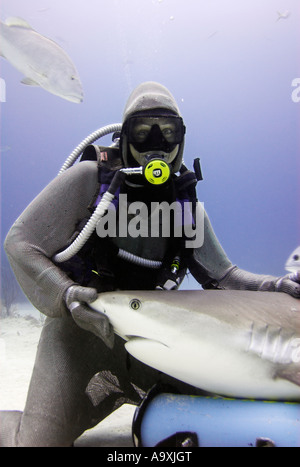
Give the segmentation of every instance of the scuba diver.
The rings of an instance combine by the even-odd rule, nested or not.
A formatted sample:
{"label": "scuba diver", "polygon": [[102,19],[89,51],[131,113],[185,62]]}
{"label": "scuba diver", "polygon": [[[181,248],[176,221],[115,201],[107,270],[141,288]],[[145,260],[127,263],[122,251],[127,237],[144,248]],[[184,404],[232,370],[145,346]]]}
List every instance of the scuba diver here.
{"label": "scuba diver", "polygon": [[[77,438],[86,430],[93,427],[124,403],[139,404],[144,393],[159,381],[172,384],[184,393],[194,393],[198,391],[138,361],[126,352],[123,341],[114,333],[106,315],[92,310],[89,306],[101,292],[116,290],[130,290],[177,289],[189,270],[203,288],[284,292],[300,298],[299,274],[280,277],[254,274],[240,269],[231,263],[215,235],[207,215],[197,200],[195,186],[200,177],[197,163],[193,173],[183,165],[185,126],[176,101],[167,88],[156,82],[146,82],[138,86],[131,94],[125,107],[120,135],[111,147],[105,148],[94,145],[86,147],[80,162],[56,177],[30,204],[12,226],[5,241],[5,249],[16,278],[31,303],[47,317],[42,330],[24,411],[0,411],[0,446],[72,446]],[[197,209],[203,210],[202,214],[204,238],[200,246],[187,247],[186,238],[175,235],[174,228],[170,230],[169,237],[161,234],[145,235],[122,235],[122,224],[104,238],[95,230],[78,252],[68,259],[58,260],[58,255],[70,245],[86,224],[102,198],[116,173],[123,169],[136,169],[141,166],[144,170],[125,177],[114,192],[115,212],[126,211],[128,224],[132,218],[130,204],[136,202],[148,207],[153,203],[167,203],[188,201],[193,211],[189,222],[195,223]],[[152,171],[153,181],[145,172],[153,163],[156,168]]]}

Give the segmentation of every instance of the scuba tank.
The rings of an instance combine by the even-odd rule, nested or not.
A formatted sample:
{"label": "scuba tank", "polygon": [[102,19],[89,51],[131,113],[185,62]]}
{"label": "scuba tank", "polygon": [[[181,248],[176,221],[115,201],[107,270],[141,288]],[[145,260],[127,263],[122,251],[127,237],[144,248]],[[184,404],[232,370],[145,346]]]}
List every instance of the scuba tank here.
{"label": "scuba tank", "polygon": [[294,402],[267,401],[244,399],[226,398],[215,395],[185,395],[179,394],[171,387],[158,386],[151,389],[135,412],[133,420],[132,431],[134,445],[138,447],[180,447],[184,448],[193,447],[300,447],[300,403]]}

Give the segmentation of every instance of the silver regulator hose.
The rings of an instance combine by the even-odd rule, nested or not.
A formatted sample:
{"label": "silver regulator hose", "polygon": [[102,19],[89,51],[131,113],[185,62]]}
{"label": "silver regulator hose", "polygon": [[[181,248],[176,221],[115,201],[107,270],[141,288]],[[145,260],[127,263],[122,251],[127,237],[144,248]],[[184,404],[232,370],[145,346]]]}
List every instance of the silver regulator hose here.
{"label": "silver regulator hose", "polygon": [[90,237],[96,228],[98,222],[103,216],[107,210],[115,195],[115,193],[125,177],[125,175],[121,171],[117,171],[108,189],[104,194],[100,202],[92,215],[89,219],[87,223],[82,230],[69,247],[62,251],[56,254],[53,259],[57,262],[62,262],[66,261],[74,256],[83,246]]}
{"label": "silver regulator hose", "polygon": [[[58,263],[66,261],[73,257],[83,247],[94,231],[99,221],[104,215],[115,196],[116,191],[123,182],[126,176],[132,174],[143,173],[142,167],[138,168],[128,168],[120,169],[115,175],[108,189],[103,195],[99,204],[85,226],[69,247],[53,256],[53,260]],[[120,124],[112,124],[101,128],[92,133],[87,137],[74,149],[61,168],[58,175],[59,175],[65,171],[73,165],[87,146],[102,137],[110,133],[121,131],[122,125]],[[137,256],[122,249],[119,249],[118,256],[123,259],[138,265],[155,269],[161,268],[162,262],[151,260]]]}
{"label": "silver regulator hose", "polygon": [[111,124],[103,127],[95,131],[86,137],[73,151],[66,160],[59,172],[59,174],[63,173],[67,169],[72,166],[79,157],[85,148],[90,144],[91,144],[98,139],[107,135],[114,132],[121,131],[122,124],[118,123],[116,124]]}

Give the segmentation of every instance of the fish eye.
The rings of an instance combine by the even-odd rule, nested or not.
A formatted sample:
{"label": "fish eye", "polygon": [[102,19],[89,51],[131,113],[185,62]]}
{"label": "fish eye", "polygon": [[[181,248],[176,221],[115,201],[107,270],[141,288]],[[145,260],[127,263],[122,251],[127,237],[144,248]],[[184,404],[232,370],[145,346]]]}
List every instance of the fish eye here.
{"label": "fish eye", "polygon": [[76,79],[74,75],[72,75],[71,78],[71,80],[75,80]]}
{"label": "fish eye", "polygon": [[297,254],[293,256],[293,260],[296,261],[300,260],[299,259],[299,254],[298,256]]}
{"label": "fish eye", "polygon": [[140,308],[141,304],[140,300],[136,299],[132,299],[130,303],[130,307],[134,310],[138,310]]}

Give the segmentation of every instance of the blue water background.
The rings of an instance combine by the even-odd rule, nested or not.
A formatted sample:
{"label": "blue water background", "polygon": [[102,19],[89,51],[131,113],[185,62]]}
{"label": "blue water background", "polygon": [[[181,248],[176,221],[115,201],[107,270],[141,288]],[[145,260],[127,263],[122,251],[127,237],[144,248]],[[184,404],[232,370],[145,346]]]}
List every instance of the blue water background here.
{"label": "blue water background", "polygon": [[[217,236],[232,262],[251,272],[283,275],[286,258],[299,243],[299,206],[300,102],[292,101],[292,81],[300,76],[300,0],[73,0],[1,0],[1,21],[12,15],[22,17],[38,32],[56,41],[71,57],[77,68],[83,84],[85,96],[83,104],[74,104],[40,89],[19,84],[23,76],[1,57],[0,75],[6,85],[6,102],[1,102],[1,246],[11,225],[28,204],[55,176],[66,158],[77,144],[91,132],[109,123],[121,122],[123,109],[129,94],[142,81],[155,80],[167,86],[176,98],[187,127],[184,161],[191,168],[194,157],[200,157],[204,179],[198,186],[198,196],[205,206]],[[290,11],[289,18],[277,20],[277,11]],[[197,288],[196,282],[190,278],[185,281],[185,288]],[[2,249],[2,264],[7,263]]]}

